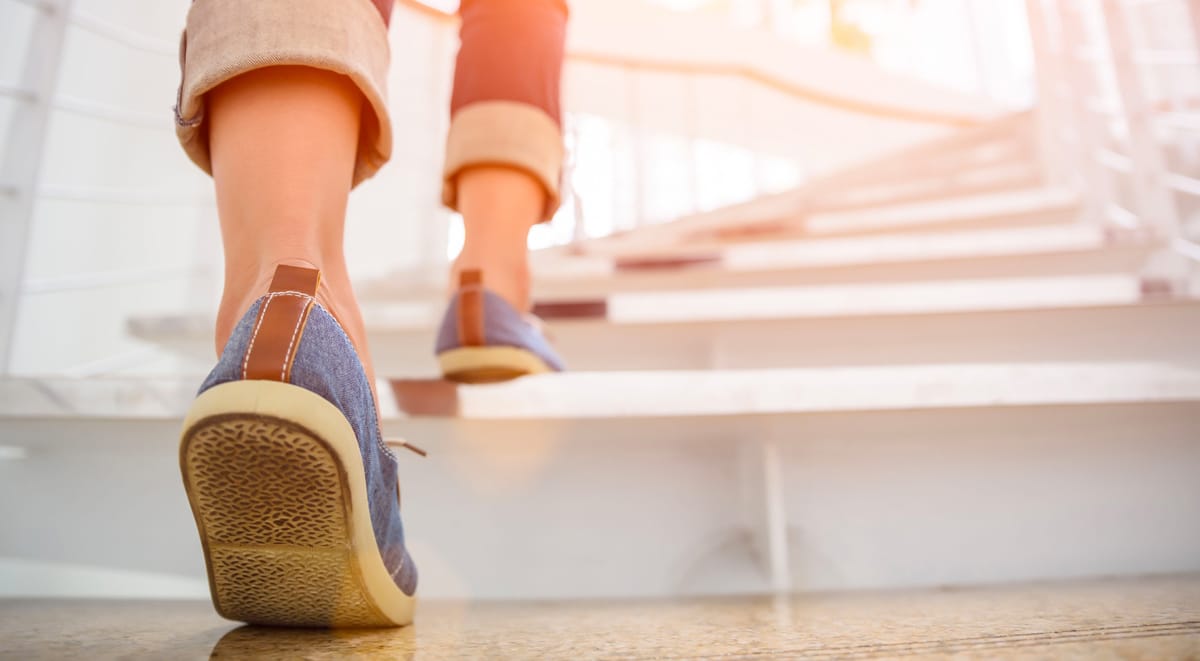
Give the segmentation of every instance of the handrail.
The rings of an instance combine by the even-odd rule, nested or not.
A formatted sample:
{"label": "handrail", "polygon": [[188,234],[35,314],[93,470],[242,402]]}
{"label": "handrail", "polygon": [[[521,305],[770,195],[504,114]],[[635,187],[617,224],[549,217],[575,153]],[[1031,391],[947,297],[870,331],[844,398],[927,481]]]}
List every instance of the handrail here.
{"label": "handrail", "polygon": [[71,97],[59,96],[50,105],[57,110],[83,116],[136,127],[152,129],[174,129],[169,114],[153,115],[149,113],[133,111]]}
{"label": "handrail", "polygon": [[1175,191],[1195,196],[1200,196],[1200,179],[1177,173],[1172,172],[1168,172],[1166,177],[1168,187]]}
{"label": "handrail", "polygon": [[27,279],[22,287],[22,294],[44,294],[132,285],[151,282],[202,277],[208,275],[207,269],[199,266],[169,266],[80,273],[66,275]]}
{"label": "handrail", "polygon": [[208,207],[216,205],[211,196],[190,192],[162,191],[122,188],[96,187],[44,186],[36,191],[38,198],[67,201],[113,204],[127,204],[145,206],[169,206]]}
{"label": "handrail", "polygon": [[45,0],[11,0],[14,2],[28,6],[39,11],[52,11],[56,9],[56,6]]}
{"label": "handrail", "polygon": [[[624,56],[595,52],[568,52],[564,58],[568,61],[628,69],[653,71],[686,75],[701,75],[737,77],[784,94],[795,99],[860,115],[905,122],[941,125],[957,128],[966,128],[981,125],[984,120],[969,115],[903,108],[839,95],[794,83],[751,66],[726,62],[691,63]],[[169,41],[136,32],[86,13],[72,12],[70,22],[86,30],[132,48],[163,56],[177,56],[177,50]],[[457,16],[413,0],[396,0],[396,4],[435,22],[449,25],[457,22]]]}
{"label": "handrail", "polygon": [[122,44],[130,48],[157,55],[177,58],[179,54],[178,45],[168,40],[145,34],[105,20],[85,12],[73,11],[68,14],[68,21],[80,28]]}
{"label": "handrail", "polygon": [[[782,93],[795,99],[863,115],[917,123],[937,124],[959,128],[967,128],[982,125],[985,120],[966,115],[901,108],[837,95],[793,83],[751,66],[731,63],[693,63],[624,56],[594,52],[569,52],[564,56],[567,61],[630,69],[636,69],[678,74],[738,77]],[[441,23],[451,24],[457,21],[457,16],[414,0],[396,0],[396,4],[407,8]]]}
{"label": "handrail", "polygon": [[[1131,22],[1124,12],[1150,4],[1165,4],[1168,0],[1102,0],[1096,8],[1103,13],[1101,22],[1108,49],[1101,51],[1096,43],[1080,44],[1078,35],[1060,34],[1059,56],[1077,61],[1088,67],[1103,67],[1114,76],[1118,107],[1110,108],[1107,103],[1080,103],[1076,123],[1087,123],[1090,116],[1121,120],[1128,135],[1120,149],[1094,143],[1087,146],[1088,158],[1106,171],[1120,174],[1129,181],[1133,205],[1126,207],[1112,196],[1106,174],[1084,172],[1085,183],[1101,201],[1100,214],[1109,222],[1132,229],[1151,227],[1163,242],[1163,249],[1184,259],[1188,266],[1169,276],[1182,293],[1194,292],[1195,263],[1200,262],[1200,243],[1184,235],[1185,229],[1175,193],[1200,197],[1200,178],[1180,171],[1167,160],[1156,130],[1160,127],[1181,131],[1200,129],[1200,113],[1174,111],[1148,97],[1144,82],[1155,66],[1195,65],[1200,59],[1200,45],[1190,39],[1188,48],[1170,47],[1160,43],[1137,46],[1129,32]],[[1083,7],[1072,4],[1072,0],[1056,0],[1052,5],[1066,24],[1071,24],[1072,9],[1076,20]],[[1187,8],[1197,28],[1194,36],[1200,39],[1200,4],[1193,0],[1169,0]],[[1075,76],[1073,95],[1085,95],[1090,93],[1078,87],[1081,76]]]}
{"label": "handrail", "polygon": [[960,128],[968,128],[982,125],[985,120],[965,115],[927,111],[883,105],[863,100],[840,96],[790,82],[746,65],[723,63],[691,63],[630,57],[598,53],[576,52],[567,54],[566,59],[572,61],[631,69],[640,69],[687,75],[705,75],[739,77],[783,93],[795,99],[843,110],[857,114],[908,122],[937,124]]}
{"label": "handrail", "polygon": [[1195,262],[1200,262],[1200,243],[1183,238],[1177,238],[1172,241],[1172,246],[1177,253]]}
{"label": "handrail", "polygon": [[9,97],[21,101],[28,102],[36,100],[36,95],[31,91],[16,84],[0,82],[0,96]]}
{"label": "handrail", "polygon": [[1146,49],[1135,54],[1133,58],[1136,63],[1144,65],[1172,65],[1193,66],[1200,64],[1200,60],[1195,53],[1181,50]]}

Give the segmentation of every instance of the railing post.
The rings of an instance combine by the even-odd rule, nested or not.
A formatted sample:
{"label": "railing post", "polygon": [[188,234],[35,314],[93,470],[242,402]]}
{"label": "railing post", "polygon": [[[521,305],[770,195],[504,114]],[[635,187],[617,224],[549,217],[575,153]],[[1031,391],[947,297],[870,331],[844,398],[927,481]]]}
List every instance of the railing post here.
{"label": "railing post", "polygon": [[10,374],[15,331],[41,162],[44,150],[52,99],[59,71],[72,0],[48,0],[40,6],[30,34],[20,84],[27,96],[17,102],[11,121],[0,170],[0,377]]}
{"label": "railing post", "polygon": [[1120,0],[1102,0],[1103,20],[1108,38],[1111,62],[1129,138],[1133,166],[1131,174],[1138,215],[1166,240],[1170,240],[1179,234],[1179,218],[1172,191],[1167,185],[1165,157],[1153,127],[1153,112],[1142,85],[1142,80],[1133,56],[1133,47],[1128,25],[1129,19]]}
{"label": "railing post", "polygon": [[647,170],[645,142],[646,137],[643,129],[639,87],[640,82],[635,68],[626,67],[627,89],[627,110],[629,117],[629,132],[631,139],[633,198],[634,215],[633,222],[634,227],[639,227],[646,223],[645,200],[645,187],[643,179]]}
{"label": "railing post", "polygon": [[1055,52],[1048,25],[1044,0],[1026,0],[1026,10],[1034,59],[1037,94],[1036,111],[1037,148],[1039,153],[1039,166],[1043,183],[1047,186],[1062,186],[1068,183],[1068,170],[1063,158],[1064,144],[1061,138],[1061,132],[1064,128],[1063,105],[1058,93],[1059,86],[1063,83],[1061,53]]}
{"label": "railing post", "polygon": [[685,128],[683,137],[686,142],[686,152],[688,161],[686,164],[689,213],[698,213],[701,207],[699,197],[699,182],[700,178],[699,167],[700,160],[697,145],[699,130],[699,120],[698,115],[700,106],[697,96],[696,74],[685,74],[686,93],[685,100]]}
{"label": "railing post", "polygon": [[741,497],[751,550],[755,554],[771,594],[785,595],[795,590],[791,570],[791,552],[789,546],[789,525],[786,507],[786,495],[783,482],[783,463],[778,435],[772,426],[767,425],[762,428],[763,437],[738,439],[737,444]]}
{"label": "railing post", "polygon": [[981,28],[978,10],[975,0],[963,0],[966,17],[966,29],[979,92],[981,96],[988,96],[990,91],[990,78],[987,64],[984,57],[984,44],[981,43],[984,32]]}
{"label": "railing post", "polygon": [[1192,29],[1194,46],[1200,52],[1200,0],[1186,0],[1186,3]]}
{"label": "railing post", "polygon": [[[1052,91],[1057,97],[1062,91],[1069,96],[1070,116],[1077,139],[1075,147],[1077,168],[1084,190],[1084,205],[1090,218],[1098,222],[1105,222],[1114,203],[1110,173],[1097,160],[1097,151],[1107,139],[1107,131],[1094,111],[1087,106],[1090,92],[1084,82],[1094,76],[1093,65],[1082,60],[1077,52],[1070,50],[1088,42],[1079,6],[1072,0],[1048,0],[1058,20],[1057,51],[1058,67]],[[1060,132],[1067,129],[1065,121],[1054,129]]]}

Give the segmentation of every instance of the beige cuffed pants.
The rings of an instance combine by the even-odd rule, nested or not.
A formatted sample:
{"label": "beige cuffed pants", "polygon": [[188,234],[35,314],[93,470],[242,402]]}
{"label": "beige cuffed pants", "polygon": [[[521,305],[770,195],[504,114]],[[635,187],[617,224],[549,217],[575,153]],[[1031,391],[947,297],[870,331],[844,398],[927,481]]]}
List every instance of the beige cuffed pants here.
{"label": "beige cuffed pants", "polygon": [[[366,101],[353,178],[354,186],[375,174],[392,155],[393,129],[388,113],[386,82],[390,57],[387,20],[393,0],[195,0],[190,9],[180,51],[182,77],[175,110],[178,139],[191,160],[211,175],[211,163],[205,123],[205,95],[221,83],[255,69],[285,65],[307,66],[346,75],[360,89]],[[456,177],[467,168],[484,165],[499,165],[524,171],[540,182],[547,194],[546,220],[557,210],[563,154],[558,99],[566,8],[561,0],[464,0],[461,7],[463,44],[458,59],[443,174],[442,200],[449,208],[457,208]]]}

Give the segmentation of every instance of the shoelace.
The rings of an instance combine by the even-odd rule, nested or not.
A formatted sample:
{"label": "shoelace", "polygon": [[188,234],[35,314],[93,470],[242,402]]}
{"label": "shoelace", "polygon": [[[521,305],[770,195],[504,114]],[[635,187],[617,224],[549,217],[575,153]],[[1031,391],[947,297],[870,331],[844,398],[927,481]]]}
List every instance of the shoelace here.
{"label": "shoelace", "polygon": [[409,443],[402,439],[393,439],[391,440],[385,439],[384,444],[393,447],[401,447],[410,451],[422,457],[427,457],[427,452],[419,447]]}

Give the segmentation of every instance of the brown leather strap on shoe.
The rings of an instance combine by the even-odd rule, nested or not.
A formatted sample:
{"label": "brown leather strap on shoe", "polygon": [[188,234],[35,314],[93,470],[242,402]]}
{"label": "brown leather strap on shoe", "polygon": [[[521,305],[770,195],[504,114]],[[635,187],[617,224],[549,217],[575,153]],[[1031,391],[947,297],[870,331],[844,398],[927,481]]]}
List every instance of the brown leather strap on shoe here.
{"label": "brown leather strap on shoe", "polygon": [[481,346],[485,345],[484,320],[484,299],[481,270],[463,270],[460,274],[458,312],[457,319],[459,339],[462,346]]}
{"label": "brown leather strap on shoe", "polygon": [[268,294],[259,311],[243,363],[243,378],[254,380],[272,380],[289,382],[292,365],[308,316],[315,302],[315,297],[320,281],[320,270],[282,265],[277,267]]}

